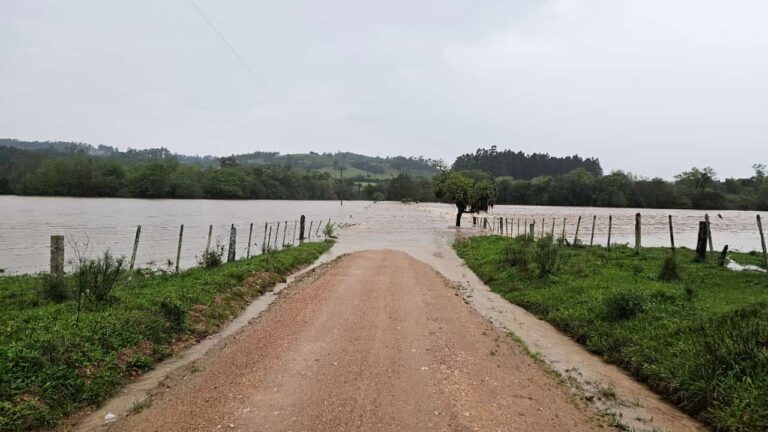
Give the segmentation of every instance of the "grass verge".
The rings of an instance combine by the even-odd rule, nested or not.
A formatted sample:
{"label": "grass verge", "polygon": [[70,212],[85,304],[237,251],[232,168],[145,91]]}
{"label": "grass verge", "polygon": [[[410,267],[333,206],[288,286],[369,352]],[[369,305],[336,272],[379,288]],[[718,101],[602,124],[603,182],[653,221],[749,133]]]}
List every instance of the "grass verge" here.
{"label": "grass verge", "polygon": [[[592,351],[627,370],[678,406],[719,430],[726,431],[768,430],[768,278],[766,273],[736,272],[705,263],[694,263],[692,250],[680,249],[676,252],[675,278],[665,277],[669,274],[668,250],[657,248],[644,249],[639,257],[631,248],[617,246],[609,250],[602,248],[561,247],[555,252],[538,250],[538,243],[489,235],[456,242],[455,248],[471,269],[497,293],[555,325]],[[753,255],[734,253],[730,256],[741,264],[757,260]],[[549,274],[542,274],[540,267],[548,267],[553,260],[558,263]],[[536,256],[551,253],[558,255],[544,260]]]}
{"label": "grass verge", "polygon": [[300,246],[211,268],[194,268],[177,274],[136,276],[130,281],[122,279],[112,292],[109,302],[86,304],[76,323],[77,302],[70,300],[59,303],[46,300],[41,290],[44,285],[40,276],[20,276],[0,277],[0,425],[0,430],[30,430],[54,427],[61,419],[86,407],[99,404],[132,378],[151,368],[160,360],[218,330],[223,324],[236,316],[253,300],[297,269],[313,262],[330,247],[332,243],[308,243]]}

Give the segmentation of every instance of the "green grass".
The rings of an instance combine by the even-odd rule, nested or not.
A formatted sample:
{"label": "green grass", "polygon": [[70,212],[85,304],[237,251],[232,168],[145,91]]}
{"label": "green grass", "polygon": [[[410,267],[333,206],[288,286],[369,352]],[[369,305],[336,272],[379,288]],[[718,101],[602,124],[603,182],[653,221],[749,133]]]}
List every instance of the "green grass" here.
{"label": "green grass", "polygon": [[[538,277],[535,244],[516,239],[493,236],[474,238],[456,243],[456,250],[474,272],[496,292],[553,324],[595,353],[624,368],[675,404],[721,431],[747,431],[768,430],[768,277],[765,273],[735,272],[708,264],[694,264],[692,251],[680,248],[676,254],[679,279],[667,282],[659,278],[663,262],[669,255],[669,250],[655,248],[645,249],[639,257],[630,248],[618,246],[608,251],[603,248],[559,248],[559,267],[548,277]],[[756,255],[731,253],[730,257],[740,263],[759,264]]]}
{"label": "green grass", "polygon": [[0,425],[0,430],[28,430],[54,427],[61,419],[89,406],[98,405],[133,377],[153,367],[157,362],[173,353],[174,348],[183,347],[214,332],[239,313],[253,300],[295,270],[314,261],[330,247],[331,243],[309,243],[301,246],[212,268],[194,268],[178,274],[139,276],[130,281],[125,277],[114,290],[108,303],[87,303],[76,324],[76,303],[71,300],[60,303],[48,302],[41,294],[42,277],[34,276],[18,276],[0,277]]}

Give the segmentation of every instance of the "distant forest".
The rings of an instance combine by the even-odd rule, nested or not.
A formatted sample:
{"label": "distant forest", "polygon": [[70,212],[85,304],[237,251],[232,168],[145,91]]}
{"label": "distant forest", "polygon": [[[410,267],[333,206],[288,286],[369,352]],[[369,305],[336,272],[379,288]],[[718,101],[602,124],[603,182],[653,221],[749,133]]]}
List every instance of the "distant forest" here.
{"label": "distant forest", "polygon": [[527,180],[542,176],[561,176],[580,167],[596,178],[604,173],[597,158],[583,158],[578,155],[562,157],[554,157],[547,154],[537,153],[527,154],[510,150],[497,151],[497,147],[493,146],[489,149],[480,148],[474,153],[469,153],[459,156],[453,165],[453,170],[482,170],[496,177],[510,177],[522,180]]}
{"label": "distant forest", "polygon": [[[279,154],[274,152],[257,152],[226,157],[179,155],[162,148],[120,151],[113,147],[64,142],[29,142],[0,139],[0,194],[100,197],[250,199],[270,199],[435,201],[431,177],[446,167],[439,161],[417,157],[371,157],[350,153]],[[472,177],[493,179],[498,190],[497,204],[718,209],[768,210],[768,174],[764,165],[754,164],[754,175],[748,178],[719,180],[713,168],[693,168],[677,175],[673,181],[645,178],[621,171],[604,174],[598,159],[578,156],[556,157],[545,154],[527,154],[493,148],[459,156],[451,168]]]}

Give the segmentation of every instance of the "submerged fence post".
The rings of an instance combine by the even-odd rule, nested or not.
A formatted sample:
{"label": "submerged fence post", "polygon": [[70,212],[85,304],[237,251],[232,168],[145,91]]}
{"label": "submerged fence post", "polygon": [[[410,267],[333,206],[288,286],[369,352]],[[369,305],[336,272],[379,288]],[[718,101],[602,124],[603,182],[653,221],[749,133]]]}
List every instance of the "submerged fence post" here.
{"label": "submerged fence post", "polygon": [[312,236],[312,230],[313,222],[315,221],[310,221],[310,224],[308,232],[308,240],[311,240]]}
{"label": "submerged fence post", "polygon": [[315,234],[316,241],[319,237],[319,232],[322,224],[322,220],[319,220],[318,223]]}
{"label": "submerged fence post", "polygon": [[305,224],[305,216],[301,214],[300,221],[299,240],[300,244],[304,244]]}
{"label": "submerged fence post", "polygon": [[271,240],[272,236],[272,227],[270,224],[269,228],[269,232],[267,238],[267,242],[266,246],[267,252],[271,252],[270,245]]}
{"label": "submerged fence post", "polygon": [[278,220],[275,232],[274,240],[272,243],[273,247],[275,250],[279,250],[279,247],[277,243],[278,237],[279,235],[280,223]]}
{"label": "submerged fence post", "polygon": [[706,221],[699,221],[699,227],[697,240],[696,253],[696,261],[701,262],[706,260],[707,242],[707,226]]}
{"label": "submerged fence post", "polygon": [[292,246],[295,245],[296,238],[297,232],[297,227],[298,221],[294,220],[294,225],[292,235],[292,240],[291,244]]}
{"label": "submerged fence post", "polygon": [[520,220],[518,217],[517,222],[517,234],[519,237],[520,233]]}
{"label": "submerged fence post", "polygon": [[230,231],[229,246],[227,262],[231,262],[235,261],[236,257],[236,227],[232,223]]}
{"label": "submerged fence post", "polygon": [[728,250],[729,249],[728,245],[725,245],[718,258],[717,265],[721,267],[725,266]]}
{"label": "submerged fence post", "polygon": [[176,260],[175,267],[175,272],[178,273],[180,264],[180,259],[182,244],[184,226],[182,223],[180,226],[178,243]]}
{"label": "submerged fence post", "polygon": [[261,246],[262,253],[265,253],[267,250],[267,234],[269,223],[267,222],[265,222],[264,237],[263,236],[262,248]]}
{"label": "submerged fence post", "polygon": [[247,251],[246,255],[246,259],[250,258],[250,252],[252,239],[253,227],[253,223],[250,223],[249,233],[248,240]]}
{"label": "submerged fence post", "polygon": [[671,245],[671,249],[674,253],[675,249],[675,245],[673,227],[673,222],[672,215],[668,215],[669,226],[669,230]]}
{"label": "submerged fence post", "polygon": [[50,238],[50,273],[52,276],[59,277],[63,276],[64,272],[64,256],[65,252],[64,245],[64,235],[52,235]]}
{"label": "submerged fence post", "polygon": [[577,221],[577,225],[574,237],[573,245],[576,246],[578,241],[578,235],[580,227],[581,216],[579,216]]}
{"label": "submerged fence post", "polygon": [[213,225],[211,224],[209,227],[207,241],[205,251],[207,254],[208,250],[209,252],[210,246],[212,235]]}
{"label": "submerged fence post", "polygon": [[552,221],[551,236],[554,241],[555,222],[555,219],[553,216]]}
{"label": "submerged fence post", "polygon": [[591,233],[590,242],[590,246],[593,246],[595,229],[596,221],[596,215],[593,215],[593,219]]}
{"label": "submerged fence post", "polygon": [[543,238],[545,235],[545,218],[542,218],[541,229],[541,237]]}
{"label": "submerged fence post", "polygon": [[609,215],[608,235],[607,242],[607,249],[610,249],[611,243],[612,223],[612,215]]}
{"label": "submerged fence post", "polygon": [[637,212],[635,216],[635,249],[637,253],[640,253],[641,249],[641,213]]}
{"label": "submerged fence post", "polygon": [[713,243],[711,233],[711,228],[710,219],[708,214],[705,214],[705,220],[707,228],[707,235],[709,251],[711,254],[713,251]]}
{"label": "submerged fence post", "polygon": [[563,243],[565,243],[566,235],[566,218],[563,218],[563,224],[562,233],[562,237]]}
{"label": "submerged fence post", "polygon": [[757,218],[757,222],[761,239],[761,241],[763,256],[766,268],[768,271],[768,251],[766,247],[766,244],[764,236],[762,224],[760,215],[758,213]]}
{"label": "submerged fence post", "polygon": [[286,245],[286,239],[287,233],[288,221],[285,221],[284,228],[284,233],[283,237],[282,246],[285,247]]}
{"label": "submerged fence post", "polygon": [[129,267],[129,271],[132,271],[134,269],[135,261],[137,253],[138,246],[140,239],[141,229],[141,225],[138,225],[137,228],[134,241],[130,263]]}

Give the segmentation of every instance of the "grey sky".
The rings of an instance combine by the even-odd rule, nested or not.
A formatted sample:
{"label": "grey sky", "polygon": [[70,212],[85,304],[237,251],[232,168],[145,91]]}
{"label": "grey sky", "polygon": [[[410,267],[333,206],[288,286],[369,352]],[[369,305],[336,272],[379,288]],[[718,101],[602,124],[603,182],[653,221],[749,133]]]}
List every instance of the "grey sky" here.
{"label": "grey sky", "polygon": [[713,166],[721,176],[750,176],[752,163],[768,161],[768,4],[765,0],[459,1],[296,1],[195,0],[198,5],[231,42],[258,76],[253,78],[186,0],[161,1],[1,0],[0,5],[0,136],[36,140],[60,139],[135,148],[165,146],[176,152],[219,155],[259,150],[295,152],[340,150],[379,155],[422,155],[452,162],[456,156],[481,146],[599,157],[606,170],[623,169],[647,176],[669,177],[692,166]]}

